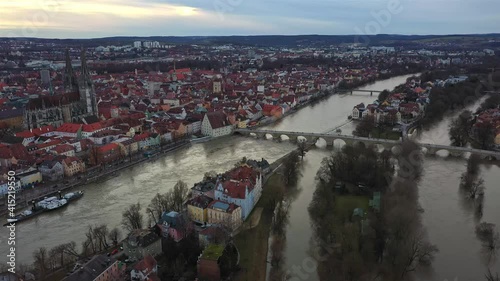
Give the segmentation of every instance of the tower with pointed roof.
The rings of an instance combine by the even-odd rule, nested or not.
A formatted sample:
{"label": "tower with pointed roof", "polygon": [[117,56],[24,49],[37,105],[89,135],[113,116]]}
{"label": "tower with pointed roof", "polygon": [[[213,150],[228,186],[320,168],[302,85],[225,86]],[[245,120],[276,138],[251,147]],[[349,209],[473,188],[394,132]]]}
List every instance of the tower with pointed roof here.
{"label": "tower with pointed roof", "polygon": [[81,73],[79,79],[79,86],[80,100],[85,103],[87,114],[97,116],[98,112],[97,109],[97,105],[94,85],[88,68],[86,58],[85,49],[82,49],[81,54]]}
{"label": "tower with pointed roof", "polygon": [[98,116],[97,108],[96,97],[93,83],[88,69],[84,50],[82,50],[81,63],[82,61],[82,71],[78,78],[73,70],[69,53],[66,49],[66,68],[63,75],[64,85],[64,93],[54,93],[50,84],[50,95],[40,96],[37,98],[29,100],[24,109],[24,127],[27,129],[37,128],[46,125],[60,126],[64,123],[78,123],[90,116]]}
{"label": "tower with pointed roof", "polygon": [[64,77],[64,89],[65,93],[74,93],[78,92],[79,88],[77,79],[73,69],[69,52],[69,49],[66,49],[66,53],[65,57],[66,63]]}

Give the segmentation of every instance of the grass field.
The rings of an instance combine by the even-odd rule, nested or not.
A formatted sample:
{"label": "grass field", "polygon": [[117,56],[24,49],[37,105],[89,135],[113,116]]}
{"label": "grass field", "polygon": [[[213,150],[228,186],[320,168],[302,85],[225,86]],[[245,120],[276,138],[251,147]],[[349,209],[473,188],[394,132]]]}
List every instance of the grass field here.
{"label": "grass field", "polygon": [[390,130],[386,130],[378,128],[374,128],[371,133],[371,137],[376,138],[394,140],[399,140],[401,136],[401,133],[399,132],[395,132]]}
{"label": "grass field", "polygon": [[[268,241],[272,220],[274,205],[273,203],[281,193],[283,186],[280,175],[273,174],[263,188],[262,196],[254,209],[262,208],[259,223],[253,228],[241,231],[235,238],[235,243],[240,253],[240,264],[242,271],[237,275],[236,280],[243,281],[257,281],[266,279],[266,269],[268,246]],[[258,215],[258,212],[253,212],[250,216]],[[251,216],[246,223],[253,221]]]}
{"label": "grass field", "polygon": [[334,212],[340,217],[345,219],[349,219],[352,215],[355,208],[361,208],[365,211],[367,211],[369,207],[369,198],[364,196],[342,195],[336,197],[335,206]]}

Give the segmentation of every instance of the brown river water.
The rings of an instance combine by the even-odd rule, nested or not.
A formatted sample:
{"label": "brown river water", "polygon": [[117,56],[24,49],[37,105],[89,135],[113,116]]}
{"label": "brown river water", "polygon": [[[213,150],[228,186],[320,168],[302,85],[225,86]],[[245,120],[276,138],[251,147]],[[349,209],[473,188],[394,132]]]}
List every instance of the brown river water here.
{"label": "brown river water", "polygon": [[[196,144],[170,153],[164,157],[120,172],[118,177],[86,186],[84,197],[61,210],[40,216],[17,226],[17,262],[29,263],[33,261],[32,252],[41,246],[48,248],[74,240],[79,246],[84,239],[84,233],[89,224],[106,224],[111,228],[120,225],[122,211],[129,205],[138,202],[145,207],[157,192],[167,192],[180,179],[191,185],[201,180],[205,172],[213,170],[220,172],[230,169],[236,161],[244,157],[257,159],[264,158],[274,161],[293,149],[294,145],[288,142],[279,143],[267,140],[231,136],[205,143]],[[485,266],[481,258],[481,245],[474,233],[476,221],[472,212],[464,203],[458,191],[459,178],[465,167],[465,161],[460,159],[428,157],[425,161],[425,172],[420,187],[420,201],[424,210],[423,221],[428,231],[431,242],[437,245],[440,250],[433,264],[433,273],[420,280],[452,280],[465,281],[484,280]],[[312,234],[307,208],[315,188],[315,176],[322,159],[332,152],[324,148],[310,150],[304,160],[298,193],[294,198],[290,211],[290,221],[287,231],[286,267],[301,265],[308,256]],[[265,129],[313,132],[323,132],[344,124],[353,107],[362,102],[369,103],[377,98],[367,93],[355,93],[351,95],[334,95],[315,105],[307,107],[275,124],[271,125]],[[500,200],[500,169],[497,162],[482,166],[482,173],[487,187],[484,208],[483,220],[500,226],[500,212],[497,207]],[[421,135],[420,141],[444,144],[449,144],[447,134],[442,132],[449,126],[443,121]],[[400,76],[367,85],[364,89],[380,90],[391,89],[404,82],[407,76]],[[8,231],[4,227],[0,231],[0,262],[6,262]],[[355,126],[351,123],[342,127],[342,134],[350,134]],[[313,271],[301,280],[318,280]],[[496,261],[490,268],[500,270],[500,262]]]}

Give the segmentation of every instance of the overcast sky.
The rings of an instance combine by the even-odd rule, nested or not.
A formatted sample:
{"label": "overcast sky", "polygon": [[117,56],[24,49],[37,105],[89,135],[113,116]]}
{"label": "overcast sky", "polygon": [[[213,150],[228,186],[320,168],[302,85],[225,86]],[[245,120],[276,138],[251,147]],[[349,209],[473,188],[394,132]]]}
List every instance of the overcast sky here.
{"label": "overcast sky", "polygon": [[356,34],[443,34],[500,33],[500,0],[494,0],[183,0],[0,0],[0,37],[86,38],[92,38],[110,36],[174,36],[215,35],[322,34],[333,35]]}

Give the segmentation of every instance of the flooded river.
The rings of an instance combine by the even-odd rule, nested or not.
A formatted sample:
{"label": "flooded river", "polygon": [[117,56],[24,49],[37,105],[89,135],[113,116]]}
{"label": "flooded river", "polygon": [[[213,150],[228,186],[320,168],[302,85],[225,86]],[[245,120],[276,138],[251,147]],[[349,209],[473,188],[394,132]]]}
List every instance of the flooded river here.
{"label": "flooded river", "polygon": [[[145,207],[157,192],[165,192],[172,188],[178,179],[182,179],[190,185],[202,179],[205,172],[212,170],[222,172],[231,168],[235,162],[243,157],[259,159],[263,157],[272,162],[293,149],[294,145],[287,142],[279,143],[267,140],[231,136],[206,143],[196,144],[171,153],[151,163],[146,163],[121,172],[118,177],[99,184],[91,184],[85,188],[85,196],[62,210],[49,214],[44,214],[32,220],[19,224],[17,231],[17,250],[18,260],[29,264],[33,261],[32,252],[40,247],[50,248],[61,243],[73,241],[80,245],[83,240],[87,225],[105,223],[111,228],[120,225],[122,211],[129,205],[138,202]],[[460,175],[465,168],[465,161],[456,159],[427,158],[425,162],[426,169],[420,188],[420,201],[425,211],[423,219],[432,243],[436,244],[440,250],[434,263],[434,274],[421,280],[463,280],[470,281],[483,279],[485,268],[481,261],[480,244],[474,233],[475,220],[472,212],[464,205],[458,192],[458,183]],[[308,255],[312,233],[307,208],[311,200],[315,187],[314,179],[322,158],[329,155],[330,150],[318,148],[309,152],[303,162],[301,178],[298,185],[299,189],[290,208],[290,221],[287,231],[287,267],[301,264]],[[322,132],[334,128],[345,123],[353,107],[362,102],[369,103],[377,98],[367,93],[354,93],[353,95],[333,96],[313,106],[307,107],[275,124],[266,129]],[[500,201],[500,169],[496,166],[483,166],[482,171],[487,186],[483,220],[500,225],[500,213],[495,205]],[[407,76],[401,76],[367,85],[364,89],[378,90],[391,89],[404,82]],[[444,138],[440,124],[423,135],[429,138],[447,141],[447,133]],[[5,253],[7,249],[6,241],[8,233],[4,227],[0,232],[0,252]],[[351,134],[354,127],[351,123],[342,127],[342,134]],[[317,280],[315,273],[309,275],[307,280]],[[7,258],[3,255],[0,259],[3,263]]]}

